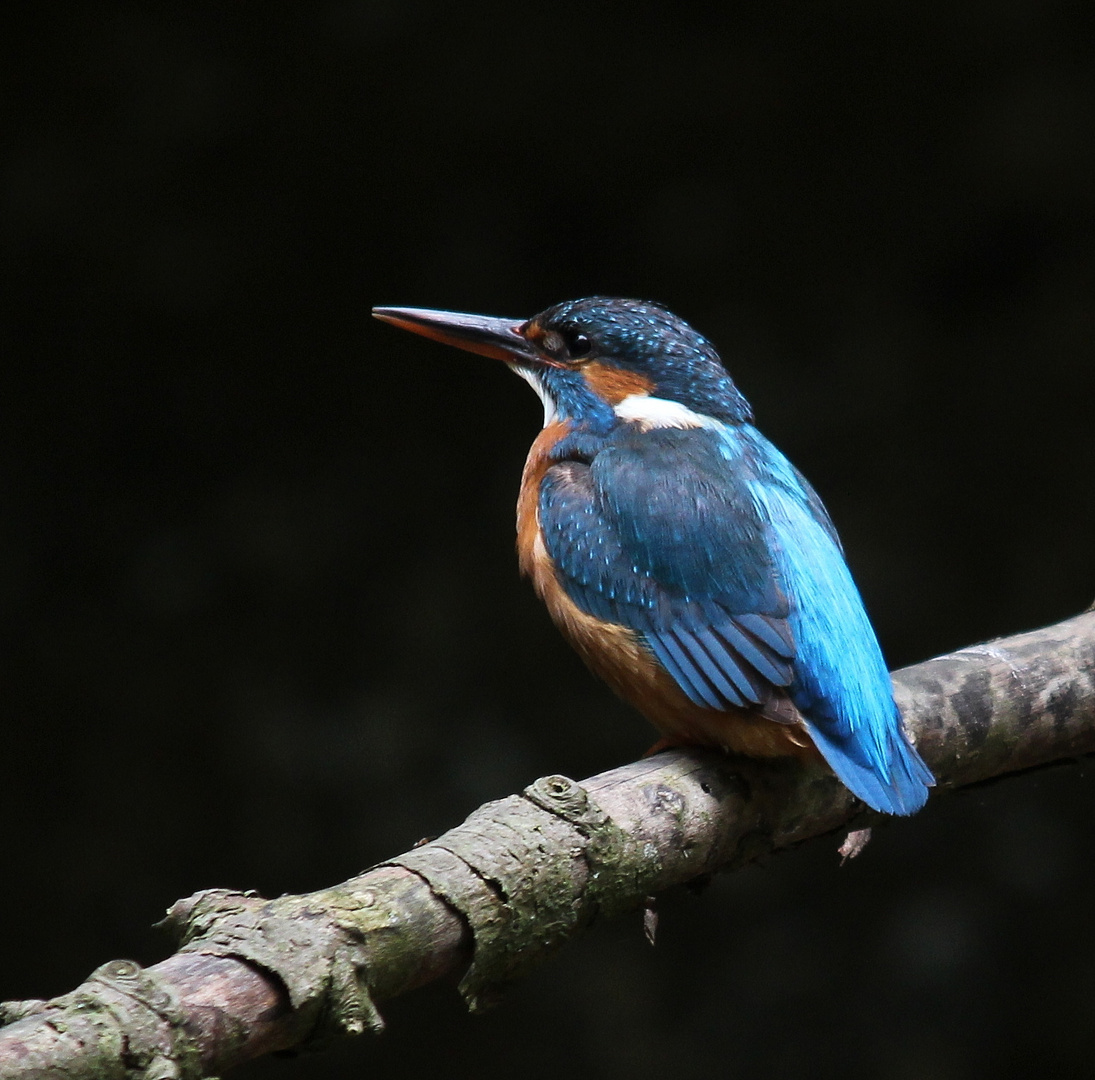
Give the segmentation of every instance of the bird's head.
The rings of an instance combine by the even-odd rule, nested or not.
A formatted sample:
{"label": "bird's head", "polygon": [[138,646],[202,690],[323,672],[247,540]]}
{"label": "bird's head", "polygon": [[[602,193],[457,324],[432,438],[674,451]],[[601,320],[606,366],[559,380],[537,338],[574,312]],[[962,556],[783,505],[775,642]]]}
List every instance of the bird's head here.
{"label": "bird's head", "polygon": [[750,407],[731,381],[712,345],[682,320],[657,303],[627,299],[593,297],[558,304],[525,321],[425,309],[380,307],[372,311],[377,318],[442,342],[505,361],[538,391],[545,408],[545,424],[555,418],[609,428],[622,419],[660,427],[691,427],[710,419],[739,424],[751,420]]}

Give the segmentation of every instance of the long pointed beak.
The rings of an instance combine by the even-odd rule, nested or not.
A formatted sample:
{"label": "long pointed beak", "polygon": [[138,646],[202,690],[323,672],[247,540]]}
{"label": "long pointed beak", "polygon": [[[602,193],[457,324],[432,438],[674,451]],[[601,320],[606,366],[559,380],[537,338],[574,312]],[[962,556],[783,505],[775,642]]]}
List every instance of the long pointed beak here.
{"label": "long pointed beak", "polygon": [[372,314],[377,318],[398,327],[449,345],[510,363],[530,363],[540,358],[521,332],[522,320],[509,319],[429,309],[386,307],[373,307]]}

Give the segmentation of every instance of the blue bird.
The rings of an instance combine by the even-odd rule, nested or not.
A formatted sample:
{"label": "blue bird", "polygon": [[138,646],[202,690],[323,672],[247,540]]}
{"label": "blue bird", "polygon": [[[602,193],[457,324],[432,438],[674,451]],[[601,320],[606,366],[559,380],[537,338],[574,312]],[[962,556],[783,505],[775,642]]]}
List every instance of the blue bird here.
{"label": "blue bird", "polygon": [[662,305],[634,300],[594,297],[558,304],[526,321],[411,308],[375,308],[375,317],[430,338],[502,360],[533,387],[544,404],[544,424],[524,467],[517,513],[519,561],[558,626],[591,669],[662,731],[662,745],[704,744],[755,757],[822,757],[850,790],[874,810],[911,815],[923,806],[934,779],[902,729],[886,665],[826,509],[803,475],[752,425],[753,413],[707,340]]}

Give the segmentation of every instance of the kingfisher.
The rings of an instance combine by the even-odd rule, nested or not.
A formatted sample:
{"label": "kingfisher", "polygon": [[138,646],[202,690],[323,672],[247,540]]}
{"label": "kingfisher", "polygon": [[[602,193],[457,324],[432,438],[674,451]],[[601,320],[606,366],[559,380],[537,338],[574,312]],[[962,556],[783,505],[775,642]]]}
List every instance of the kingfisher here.
{"label": "kingfisher", "polygon": [[729,376],[711,342],[658,303],[630,299],[591,297],[557,304],[526,321],[418,308],[374,307],[376,318],[435,340],[499,360],[532,386],[544,405],[544,422],[525,463],[517,508],[518,561],[559,628],[591,670],[662,732],[661,746],[701,745],[758,758],[823,759],[852,794],[877,811],[908,816],[923,807],[934,778],[903,730],[888,670],[828,513],[806,478],[754,427],[752,409]]}

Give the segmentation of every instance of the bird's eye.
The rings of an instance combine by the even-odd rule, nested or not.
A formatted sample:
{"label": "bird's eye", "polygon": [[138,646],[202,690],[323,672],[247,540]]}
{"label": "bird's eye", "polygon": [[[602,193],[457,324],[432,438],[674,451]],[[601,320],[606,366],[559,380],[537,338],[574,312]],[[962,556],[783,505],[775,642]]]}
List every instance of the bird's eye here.
{"label": "bird's eye", "polygon": [[576,331],[571,330],[562,332],[570,359],[579,359],[588,355],[593,347],[587,336]]}

